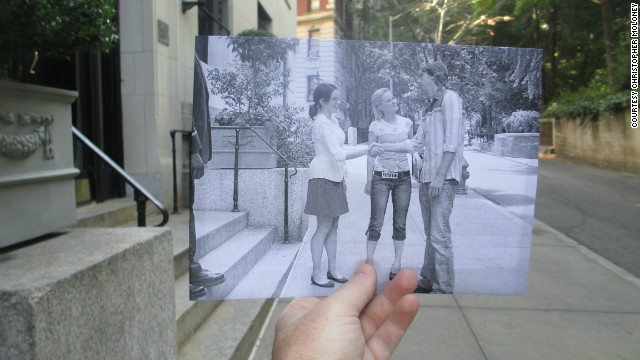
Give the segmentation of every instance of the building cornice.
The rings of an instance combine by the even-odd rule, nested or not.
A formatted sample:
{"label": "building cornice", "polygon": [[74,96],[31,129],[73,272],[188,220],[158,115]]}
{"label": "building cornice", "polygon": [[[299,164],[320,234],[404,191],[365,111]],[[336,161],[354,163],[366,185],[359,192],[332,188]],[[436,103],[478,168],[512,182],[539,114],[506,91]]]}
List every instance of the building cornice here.
{"label": "building cornice", "polygon": [[334,11],[318,11],[320,12],[306,13],[308,14],[298,15],[297,20],[298,24],[300,24],[318,21],[323,20],[331,20],[335,19],[335,15]]}

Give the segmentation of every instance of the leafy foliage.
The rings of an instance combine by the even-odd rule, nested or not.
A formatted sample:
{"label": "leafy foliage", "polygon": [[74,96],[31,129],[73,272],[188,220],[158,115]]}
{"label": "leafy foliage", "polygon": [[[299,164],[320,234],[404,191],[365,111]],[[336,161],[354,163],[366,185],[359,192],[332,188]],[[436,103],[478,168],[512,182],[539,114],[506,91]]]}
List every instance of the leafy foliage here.
{"label": "leafy foliage", "polygon": [[248,118],[253,118],[255,113],[268,107],[274,97],[282,95],[282,74],[279,63],[265,63],[258,68],[249,64],[239,62],[231,69],[214,69],[208,72],[207,79],[212,84],[212,93],[220,96],[231,109],[233,111],[238,114],[246,113]]}
{"label": "leafy foliage", "polygon": [[[308,167],[314,155],[312,139],[312,127],[313,123],[308,117],[300,114],[304,108],[301,107],[276,105],[269,109],[270,117],[275,120],[266,124],[272,131],[273,137],[276,143],[278,151],[296,167]],[[278,166],[284,167],[284,163],[282,159],[278,157]]]}
{"label": "leafy foliage", "polygon": [[[369,0],[354,0],[354,13],[360,19],[353,38],[389,41],[388,17],[393,16],[393,40],[401,41],[437,42],[437,33],[443,43],[537,48],[544,50],[540,63],[532,64],[531,69],[537,69],[542,63],[543,73],[542,82],[533,78],[527,79],[530,93],[542,87],[541,99],[544,106],[563,106],[568,103],[567,94],[574,93],[589,96],[584,90],[602,70],[609,69],[610,73],[605,92],[614,92],[629,88],[630,68],[628,64],[630,44],[628,2],[615,0],[453,0],[401,0],[385,2]],[[610,105],[593,105],[590,101],[584,101],[584,113],[594,114],[599,112],[598,107],[605,111]],[[616,103],[615,97],[603,93],[597,102]],[[606,40],[605,29],[609,26],[614,37]],[[612,22],[604,15],[606,11],[611,11]],[[516,73],[523,74],[530,70],[521,68]],[[612,47],[606,48],[607,41],[613,42]],[[607,51],[612,49],[611,57],[607,57]],[[460,36],[455,36],[460,30],[464,30]],[[574,108],[571,113],[581,112]]]}
{"label": "leafy foliage", "polygon": [[[208,71],[207,78],[211,85],[212,93],[219,96],[224,100],[227,107],[215,116],[215,120],[220,126],[238,124],[253,126],[265,126],[271,130],[271,140],[275,142],[277,150],[297,167],[307,167],[313,156],[313,149],[311,137],[311,123],[308,118],[299,116],[303,109],[299,107],[290,106],[286,103],[275,105],[273,100],[285,94],[288,88],[289,70],[286,64],[289,53],[297,48],[298,39],[277,39],[269,32],[253,29],[240,32],[241,36],[229,38],[228,46],[237,58],[230,69],[213,69]],[[278,157],[278,166],[284,166],[283,160]]]}
{"label": "leafy foliage", "polygon": [[115,0],[5,0],[0,8],[0,58],[0,75],[15,78],[19,76],[23,63],[29,64],[37,50],[39,57],[69,58],[78,50],[94,52],[108,52],[118,40],[118,30],[116,25],[112,20],[116,15]]}
{"label": "leafy foliage", "polygon": [[428,107],[427,98],[422,89],[420,68],[425,62],[440,61],[447,67],[449,74],[448,88],[456,91],[463,99],[463,104],[466,114],[480,117],[481,121],[476,130],[484,127],[486,132],[492,134],[502,127],[498,119],[510,116],[514,111],[523,110],[539,111],[541,94],[540,90],[542,59],[541,51],[533,49],[499,48],[440,45],[434,44],[396,43],[392,54],[389,50],[389,44],[385,42],[357,42],[345,41],[340,43],[343,51],[340,61],[344,66],[344,77],[350,80],[344,85],[349,105],[347,112],[353,126],[363,129],[367,128],[373,117],[371,110],[371,94],[376,90],[383,87],[389,87],[389,81],[393,78],[393,93],[399,100],[398,106],[402,115],[417,120]]}
{"label": "leafy foliage", "polygon": [[516,111],[506,118],[503,125],[506,132],[509,133],[538,133],[540,130],[540,113],[536,111]]}
{"label": "leafy foliage", "polygon": [[544,118],[553,118],[570,117],[582,119],[584,121],[588,120],[595,121],[611,115],[615,110],[624,104],[629,100],[629,91],[622,91],[613,93],[605,92],[595,93],[585,89],[581,90],[562,97],[556,102],[547,107],[543,114]]}

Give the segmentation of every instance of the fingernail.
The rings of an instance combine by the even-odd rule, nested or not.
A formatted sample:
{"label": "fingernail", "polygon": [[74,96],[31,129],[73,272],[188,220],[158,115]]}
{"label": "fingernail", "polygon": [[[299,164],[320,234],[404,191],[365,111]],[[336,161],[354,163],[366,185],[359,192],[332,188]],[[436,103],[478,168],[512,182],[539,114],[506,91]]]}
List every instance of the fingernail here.
{"label": "fingernail", "polygon": [[358,266],[353,274],[352,278],[353,277],[365,275],[368,275],[370,271],[370,267],[363,264],[363,265]]}

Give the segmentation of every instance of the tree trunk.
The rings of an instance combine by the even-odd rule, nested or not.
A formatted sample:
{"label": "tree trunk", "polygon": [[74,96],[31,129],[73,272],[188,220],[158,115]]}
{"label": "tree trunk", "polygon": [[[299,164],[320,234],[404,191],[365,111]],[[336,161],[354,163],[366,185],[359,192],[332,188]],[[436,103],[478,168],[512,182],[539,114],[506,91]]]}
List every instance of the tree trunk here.
{"label": "tree trunk", "polygon": [[557,49],[557,34],[558,30],[557,17],[558,17],[557,13],[558,9],[555,0],[552,0],[550,4],[551,5],[550,12],[550,18],[549,18],[551,34],[550,55],[551,56],[550,63],[550,74],[549,78],[548,99],[550,101],[554,98],[556,86],[556,77],[558,65],[558,56],[556,55]]}
{"label": "tree trunk", "polygon": [[615,64],[613,52],[614,52],[614,42],[612,9],[611,0],[601,0],[600,3],[602,14],[603,23],[604,31],[604,37],[606,49],[606,58],[608,79],[609,87],[609,92],[613,91],[614,85],[614,74]]}

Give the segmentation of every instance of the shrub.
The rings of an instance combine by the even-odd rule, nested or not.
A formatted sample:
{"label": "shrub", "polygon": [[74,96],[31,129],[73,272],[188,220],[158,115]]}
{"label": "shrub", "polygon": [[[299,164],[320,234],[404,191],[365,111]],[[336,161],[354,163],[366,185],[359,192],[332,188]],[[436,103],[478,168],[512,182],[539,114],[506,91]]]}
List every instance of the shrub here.
{"label": "shrub", "polygon": [[[300,115],[302,112],[302,108],[293,106],[284,107],[280,105],[269,108],[269,110],[271,120],[265,125],[271,129],[277,146],[277,150],[296,167],[308,167],[314,155],[312,139],[312,121],[307,115]],[[284,167],[284,161],[278,157],[278,167]]]}
{"label": "shrub", "polygon": [[601,117],[605,117],[610,115],[629,100],[629,91],[610,92],[606,82],[606,70],[600,69],[596,73],[588,86],[582,88],[576,91],[562,93],[544,110],[542,115],[546,118],[552,118],[571,117],[580,119],[583,121],[587,120],[596,121]]}
{"label": "shrub", "polygon": [[507,133],[538,133],[540,130],[540,113],[534,111],[524,110],[520,110],[512,113],[504,122],[504,127]]}

